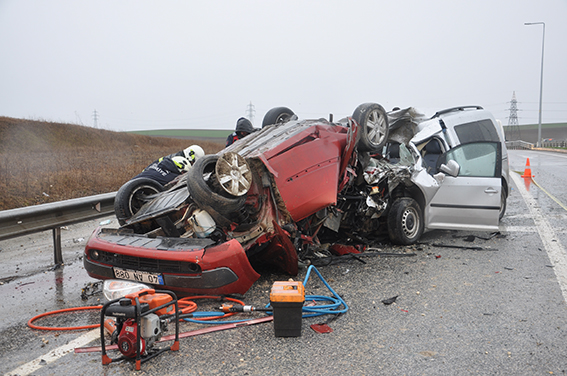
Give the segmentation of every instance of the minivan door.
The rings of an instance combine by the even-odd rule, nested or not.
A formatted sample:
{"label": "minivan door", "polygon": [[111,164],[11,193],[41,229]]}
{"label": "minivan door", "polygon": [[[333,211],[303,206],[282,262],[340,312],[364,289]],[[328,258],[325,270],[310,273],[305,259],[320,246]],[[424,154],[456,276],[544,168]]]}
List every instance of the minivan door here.
{"label": "minivan door", "polygon": [[425,212],[425,227],[429,229],[482,230],[493,231],[498,230],[501,193],[501,155],[502,151],[500,142],[475,142],[460,145],[446,152],[439,158],[437,172],[440,165],[450,160],[456,161],[459,166],[456,176],[446,175],[438,190],[427,206]]}

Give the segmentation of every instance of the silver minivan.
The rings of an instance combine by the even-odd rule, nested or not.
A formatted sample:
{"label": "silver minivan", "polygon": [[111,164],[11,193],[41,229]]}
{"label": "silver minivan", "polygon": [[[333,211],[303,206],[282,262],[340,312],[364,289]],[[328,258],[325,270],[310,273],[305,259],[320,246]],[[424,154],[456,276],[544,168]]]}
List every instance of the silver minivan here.
{"label": "silver minivan", "polygon": [[[392,205],[394,212],[390,217],[397,219],[389,227],[390,238],[397,244],[411,244],[416,242],[424,231],[432,229],[477,230],[496,231],[506,209],[506,201],[510,190],[508,158],[502,126],[490,113],[479,106],[462,106],[437,112],[433,117],[426,119],[412,108],[390,112],[390,142],[387,146],[386,156],[393,163],[407,164],[412,167],[411,186],[404,189],[402,196],[404,204]],[[395,128],[400,119],[404,119],[404,127]],[[412,132],[408,133],[409,124]]]}

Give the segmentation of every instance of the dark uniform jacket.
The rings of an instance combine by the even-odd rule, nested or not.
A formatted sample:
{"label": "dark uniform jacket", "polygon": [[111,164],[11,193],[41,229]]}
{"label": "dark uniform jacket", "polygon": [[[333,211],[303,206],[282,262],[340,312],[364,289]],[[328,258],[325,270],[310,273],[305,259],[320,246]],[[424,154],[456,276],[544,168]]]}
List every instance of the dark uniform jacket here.
{"label": "dark uniform jacket", "polygon": [[173,154],[170,156],[164,157],[159,159],[155,161],[147,167],[139,174],[134,178],[149,178],[158,182],[163,186],[175,179],[181,173],[178,168],[170,157],[176,156]]}
{"label": "dark uniform jacket", "polygon": [[251,122],[247,119],[242,117],[238,119],[236,128],[234,132],[228,136],[226,142],[226,146],[228,146],[235,142],[235,141],[240,139],[257,130],[253,127]]}

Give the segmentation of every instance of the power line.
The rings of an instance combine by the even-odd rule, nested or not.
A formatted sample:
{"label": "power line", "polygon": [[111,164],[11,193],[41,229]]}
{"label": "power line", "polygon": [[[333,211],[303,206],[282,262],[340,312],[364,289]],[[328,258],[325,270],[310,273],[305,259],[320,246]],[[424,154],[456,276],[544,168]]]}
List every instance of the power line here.
{"label": "power line", "polygon": [[514,90],[509,110],[510,111],[510,115],[508,119],[508,124],[506,138],[508,140],[520,140],[521,138],[520,130],[518,122],[517,110],[517,103],[516,96]]}
{"label": "power line", "polygon": [[94,128],[98,128],[98,114],[96,110],[96,108],[93,113],[94,124]]}
{"label": "power line", "polygon": [[247,106],[246,114],[251,123],[254,124],[254,120],[255,114],[256,111],[254,106],[251,101],[250,102]]}

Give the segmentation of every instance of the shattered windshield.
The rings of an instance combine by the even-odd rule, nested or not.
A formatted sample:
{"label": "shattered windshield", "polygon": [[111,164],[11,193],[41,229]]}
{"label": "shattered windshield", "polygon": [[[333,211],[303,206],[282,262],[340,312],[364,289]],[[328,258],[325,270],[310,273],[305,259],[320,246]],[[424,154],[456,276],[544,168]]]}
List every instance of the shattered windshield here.
{"label": "shattered windshield", "polygon": [[405,166],[413,166],[415,162],[414,156],[413,155],[409,149],[403,144],[401,144],[399,148],[399,152],[400,158],[399,164]]}

